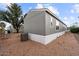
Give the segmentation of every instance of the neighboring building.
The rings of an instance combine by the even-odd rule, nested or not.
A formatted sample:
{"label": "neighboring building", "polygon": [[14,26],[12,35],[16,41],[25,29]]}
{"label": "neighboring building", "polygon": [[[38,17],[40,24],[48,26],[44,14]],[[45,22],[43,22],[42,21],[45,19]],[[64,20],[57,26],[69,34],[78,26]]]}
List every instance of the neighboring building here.
{"label": "neighboring building", "polygon": [[48,9],[34,9],[36,10],[32,10],[27,13],[27,15],[24,20],[24,33],[28,33],[30,39],[41,43],[44,44],[48,44],[49,43],[61,35],[64,34],[67,29],[67,27],[63,22],[59,20],[57,16],[54,14]]}
{"label": "neighboring building", "polygon": [[4,21],[0,21],[0,23],[4,23],[5,24],[5,28],[3,29],[5,29],[5,33],[12,32],[13,32],[13,26],[9,23]]}

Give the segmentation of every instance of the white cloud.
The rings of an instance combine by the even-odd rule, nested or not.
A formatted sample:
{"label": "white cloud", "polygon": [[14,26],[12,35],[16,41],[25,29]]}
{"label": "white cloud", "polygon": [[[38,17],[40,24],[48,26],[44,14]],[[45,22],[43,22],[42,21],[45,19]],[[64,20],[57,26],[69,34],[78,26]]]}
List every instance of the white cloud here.
{"label": "white cloud", "polygon": [[44,5],[44,7],[47,7],[50,6],[55,4],[51,4],[47,3],[42,5]]}
{"label": "white cloud", "polygon": [[6,9],[6,4],[2,3],[0,5],[0,9]]}
{"label": "white cloud", "polygon": [[79,13],[79,4],[75,4],[74,6],[73,4],[73,10],[72,8],[71,13]]}
{"label": "white cloud", "polygon": [[36,8],[39,9],[40,8],[44,8],[43,5],[44,4],[37,4]]}
{"label": "white cloud", "polygon": [[71,13],[75,13],[74,12],[73,8],[72,10],[70,10]]}
{"label": "white cloud", "polygon": [[51,11],[57,15],[59,15],[59,11],[55,8],[52,6],[48,6],[47,8]]}
{"label": "white cloud", "polygon": [[58,9],[53,6],[50,5],[52,4],[37,4],[36,9],[43,8],[47,8],[52,12],[57,15],[59,15],[59,13]]}
{"label": "white cloud", "polygon": [[6,10],[7,8],[5,7],[10,6],[10,3],[0,3],[0,9],[4,10],[2,9]]}
{"label": "white cloud", "polygon": [[62,18],[64,23],[67,24],[68,27],[72,25],[74,24],[72,23],[75,23],[77,21],[75,17],[71,16],[67,17],[64,17]]}
{"label": "white cloud", "polygon": [[68,20],[68,18],[66,17],[63,18],[64,20]]}
{"label": "white cloud", "polygon": [[77,13],[79,13],[79,4],[75,4],[74,7],[74,11]]}
{"label": "white cloud", "polygon": [[12,4],[8,3],[5,3],[5,5],[10,6]]}
{"label": "white cloud", "polygon": [[71,16],[70,17],[71,20],[75,20],[75,17]]}
{"label": "white cloud", "polygon": [[29,10],[33,8],[31,7],[28,8]]}
{"label": "white cloud", "polygon": [[78,7],[79,7],[79,4],[76,4],[73,6]]}
{"label": "white cloud", "polygon": [[68,17],[64,17],[63,20],[64,23],[69,27],[70,27],[70,22]]}
{"label": "white cloud", "polygon": [[66,21],[62,21],[68,26],[66,27],[70,27],[71,26],[70,22]]}

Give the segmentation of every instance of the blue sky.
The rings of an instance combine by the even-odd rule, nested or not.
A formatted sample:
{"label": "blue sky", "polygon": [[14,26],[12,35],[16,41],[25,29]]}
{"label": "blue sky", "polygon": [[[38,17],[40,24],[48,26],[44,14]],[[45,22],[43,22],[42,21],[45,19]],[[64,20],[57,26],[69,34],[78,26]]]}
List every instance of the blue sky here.
{"label": "blue sky", "polygon": [[[47,8],[59,17],[59,19],[65,23],[66,24],[68,25],[66,26],[71,26],[73,23],[78,22],[79,24],[79,17],[78,19],[79,13],[79,4],[74,3],[76,4],[70,3],[43,3],[45,4],[39,3],[41,4],[37,3],[18,3],[18,5],[20,5],[22,9],[24,15],[24,13],[26,13],[31,9],[36,9],[43,8]],[[5,3],[1,4],[3,3],[1,3],[0,5],[0,9],[6,10],[6,6],[11,4],[8,3],[3,4]]]}

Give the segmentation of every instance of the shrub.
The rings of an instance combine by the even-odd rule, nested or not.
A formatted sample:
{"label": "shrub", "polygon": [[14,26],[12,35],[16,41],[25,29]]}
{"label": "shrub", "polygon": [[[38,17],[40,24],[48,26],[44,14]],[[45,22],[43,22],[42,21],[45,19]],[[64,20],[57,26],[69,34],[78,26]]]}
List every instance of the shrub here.
{"label": "shrub", "polygon": [[71,27],[70,30],[72,33],[79,33],[79,27]]}

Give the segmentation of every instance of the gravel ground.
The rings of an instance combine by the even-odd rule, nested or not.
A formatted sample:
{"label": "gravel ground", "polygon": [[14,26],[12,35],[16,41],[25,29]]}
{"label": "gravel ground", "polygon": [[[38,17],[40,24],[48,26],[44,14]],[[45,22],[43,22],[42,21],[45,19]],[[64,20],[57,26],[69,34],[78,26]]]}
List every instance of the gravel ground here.
{"label": "gravel ground", "polygon": [[39,44],[41,43],[35,42],[30,40],[22,42],[20,40],[20,33],[16,34],[18,33],[13,33],[8,35],[9,37],[9,38],[4,40],[0,39],[0,55],[3,56],[73,56],[71,55],[75,56],[78,56],[79,54],[79,44],[74,35],[75,34],[73,34],[69,32],[67,33],[66,33],[52,42],[47,45]]}
{"label": "gravel ground", "polygon": [[79,44],[79,33],[76,34],[75,32],[74,35],[78,42]]}

